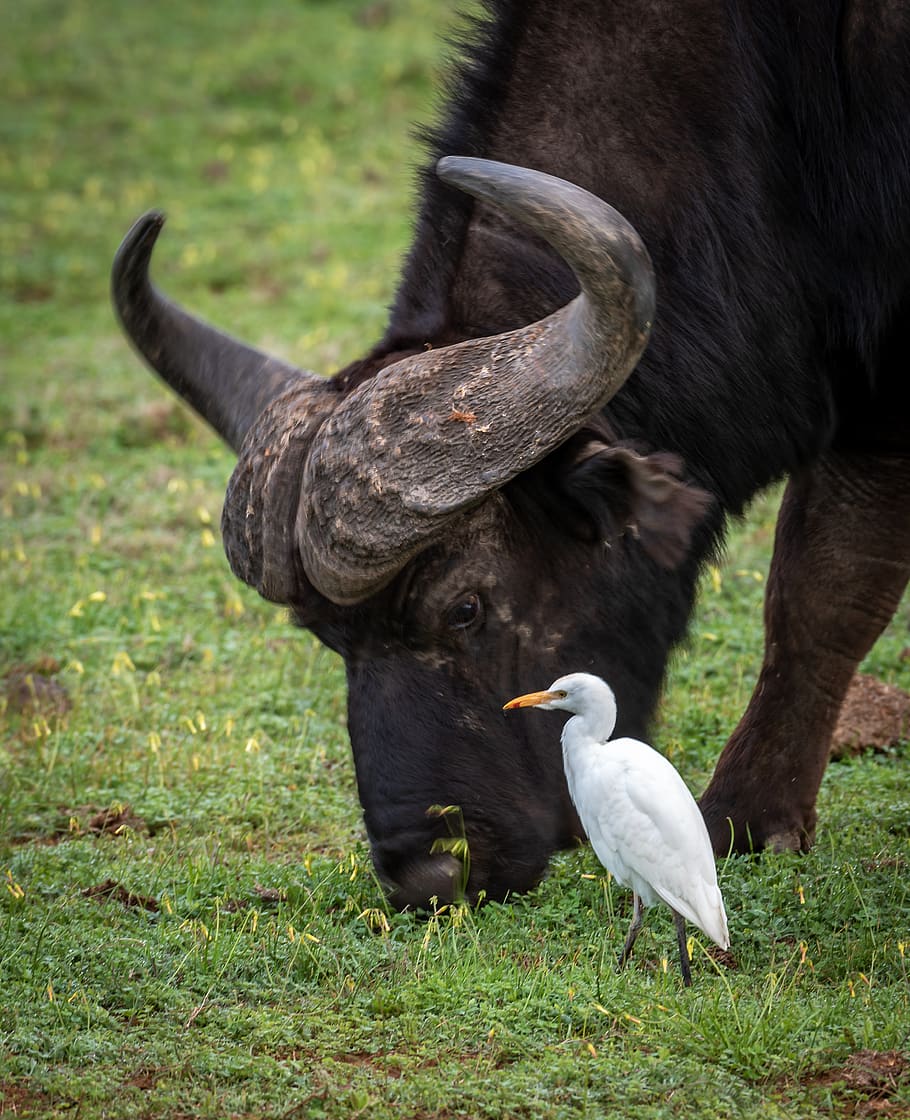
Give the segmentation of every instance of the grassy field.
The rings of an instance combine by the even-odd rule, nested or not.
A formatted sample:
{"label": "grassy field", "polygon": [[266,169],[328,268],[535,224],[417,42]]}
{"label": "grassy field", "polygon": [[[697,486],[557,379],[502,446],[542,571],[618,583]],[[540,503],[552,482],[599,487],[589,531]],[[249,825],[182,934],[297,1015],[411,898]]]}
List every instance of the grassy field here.
{"label": "grassy field", "polygon": [[[125,5],[103,0],[30,0],[9,13],[0,47],[0,427],[0,1114],[36,1117],[729,1117],[910,1116],[910,772],[906,747],[831,766],[822,787],[818,843],[810,855],[727,860],[721,867],[737,967],[717,966],[696,939],[694,988],[684,991],[674,967],[669,913],[654,912],[626,974],[613,970],[630,906],[586,849],[559,855],[539,889],[507,906],[449,907],[425,920],[389,912],[369,868],[346,733],[342,664],[231,577],[218,537],[220,505],[232,457],[143,370],[116,328],[107,296],[109,261],[132,219],[154,205],[169,212],[155,273],[171,295],[251,341],[324,372],[359,354],[381,331],[408,233],[415,147],[410,124],[430,119],[447,7],[427,0],[323,0]],[[770,495],[732,535],[726,566],[708,575],[689,647],[676,658],[656,739],[698,791],[750,693],[761,655],[761,603],[776,503]],[[908,600],[865,666],[881,678],[910,688]]]}

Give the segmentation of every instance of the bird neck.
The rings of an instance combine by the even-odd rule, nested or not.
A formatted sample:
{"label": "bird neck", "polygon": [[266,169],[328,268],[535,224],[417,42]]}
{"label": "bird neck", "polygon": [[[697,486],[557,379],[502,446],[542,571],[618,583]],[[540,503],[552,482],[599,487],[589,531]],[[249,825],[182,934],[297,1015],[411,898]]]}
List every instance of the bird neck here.
{"label": "bird neck", "polygon": [[564,754],[584,748],[602,745],[608,742],[615,728],[616,720],[616,711],[614,703],[605,703],[582,714],[573,715],[564,726],[561,738]]}

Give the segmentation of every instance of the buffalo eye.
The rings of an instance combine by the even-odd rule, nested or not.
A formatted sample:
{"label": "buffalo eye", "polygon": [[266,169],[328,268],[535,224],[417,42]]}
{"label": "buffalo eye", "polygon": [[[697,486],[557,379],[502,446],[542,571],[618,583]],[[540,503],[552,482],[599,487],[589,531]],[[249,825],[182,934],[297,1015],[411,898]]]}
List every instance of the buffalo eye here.
{"label": "buffalo eye", "polygon": [[473,593],[464,596],[451,606],[446,615],[446,622],[450,629],[463,630],[475,624],[481,616],[481,602],[479,596]]}

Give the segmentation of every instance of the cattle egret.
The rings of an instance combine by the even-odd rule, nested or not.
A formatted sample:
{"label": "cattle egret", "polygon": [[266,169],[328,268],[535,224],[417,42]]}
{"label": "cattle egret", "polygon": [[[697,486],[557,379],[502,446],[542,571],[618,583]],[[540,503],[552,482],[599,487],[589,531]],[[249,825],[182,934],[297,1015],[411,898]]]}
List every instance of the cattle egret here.
{"label": "cattle egret", "polygon": [[598,858],[619,884],[633,889],[633,919],[619,959],[620,968],[626,964],[642,924],[643,908],[661,900],[669,906],[675,920],[684,985],[692,984],[685,929],[686,918],[724,949],[730,945],[723,899],[717,883],[715,862],[706,826],[696,803],[673,764],[647,744],[630,738],[609,739],[616,725],[617,709],[613,692],[601,678],[584,672],[559,677],[547,690],[519,696],[504,705],[504,710],[529,707],[574,713],[563,728],[561,739],[565,772],[572,801]]}

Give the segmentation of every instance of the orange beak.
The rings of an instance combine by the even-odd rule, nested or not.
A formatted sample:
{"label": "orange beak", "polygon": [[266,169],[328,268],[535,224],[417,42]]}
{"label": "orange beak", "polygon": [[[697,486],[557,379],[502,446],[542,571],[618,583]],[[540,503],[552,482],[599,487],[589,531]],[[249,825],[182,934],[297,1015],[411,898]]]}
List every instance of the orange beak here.
{"label": "orange beak", "polygon": [[563,693],[547,691],[539,691],[520,696],[509,701],[503,707],[503,711],[534,706],[553,700],[560,699]]}

